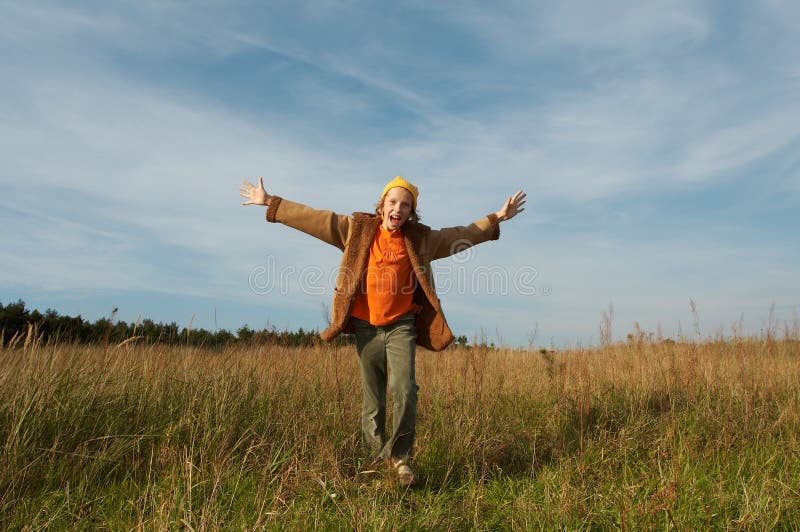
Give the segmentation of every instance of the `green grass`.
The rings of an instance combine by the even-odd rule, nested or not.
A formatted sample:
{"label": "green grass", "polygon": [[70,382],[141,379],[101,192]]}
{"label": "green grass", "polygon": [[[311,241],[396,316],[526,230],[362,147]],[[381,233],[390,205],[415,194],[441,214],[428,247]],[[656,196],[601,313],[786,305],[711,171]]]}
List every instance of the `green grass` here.
{"label": "green grass", "polygon": [[549,353],[472,348],[418,353],[418,380],[421,384],[415,469],[422,480],[419,488],[401,488],[381,466],[373,473],[359,440],[360,384],[354,348],[322,346],[311,348],[232,348],[221,353],[194,348],[39,346],[0,351],[0,528],[218,529],[303,528],[405,529],[666,528],[800,529],[800,349],[796,339],[685,343],[628,342],[595,349]]}

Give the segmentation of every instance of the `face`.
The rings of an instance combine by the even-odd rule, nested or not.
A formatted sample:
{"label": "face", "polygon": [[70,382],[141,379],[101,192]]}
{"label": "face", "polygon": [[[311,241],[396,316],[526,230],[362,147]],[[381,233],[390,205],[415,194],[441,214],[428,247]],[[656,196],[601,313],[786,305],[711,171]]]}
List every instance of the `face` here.
{"label": "face", "polygon": [[391,231],[399,228],[407,221],[411,213],[413,197],[409,191],[401,187],[394,187],[388,191],[381,206],[383,226],[386,229]]}

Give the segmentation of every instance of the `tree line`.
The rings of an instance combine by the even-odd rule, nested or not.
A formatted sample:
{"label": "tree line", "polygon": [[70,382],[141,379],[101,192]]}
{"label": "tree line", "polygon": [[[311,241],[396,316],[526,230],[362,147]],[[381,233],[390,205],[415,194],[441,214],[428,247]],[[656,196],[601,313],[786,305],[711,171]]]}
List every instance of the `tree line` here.
{"label": "tree line", "polygon": [[[255,330],[245,325],[239,328],[235,334],[225,329],[212,332],[202,328],[180,327],[175,322],[165,323],[145,319],[130,323],[116,319],[117,308],[113,310],[110,318],[100,318],[92,322],[79,316],[65,316],[52,309],[48,309],[44,313],[26,308],[25,302],[21,300],[5,305],[0,302],[0,346],[4,347],[17,345],[32,335],[39,341],[46,342],[108,345],[135,341],[139,342],[210,347],[223,347],[237,343],[288,346],[310,346],[321,342],[318,331],[300,328],[296,331],[278,330],[274,327]],[[349,344],[354,343],[353,335],[340,335],[336,343]]]}

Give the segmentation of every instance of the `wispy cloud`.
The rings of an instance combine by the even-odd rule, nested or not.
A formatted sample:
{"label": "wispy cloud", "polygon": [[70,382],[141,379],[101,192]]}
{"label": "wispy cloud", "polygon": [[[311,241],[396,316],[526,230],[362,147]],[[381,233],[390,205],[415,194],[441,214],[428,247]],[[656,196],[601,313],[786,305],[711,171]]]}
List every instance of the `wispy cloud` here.
{"label": "wispy cloud", "polygon": [[601,4],[590,4],[575,0],[555,3],[514,1],[491,6],[477,2],[467,6],[439,6],[430,8],[442,16],[464,25],[503,58],[516,60],[527,57],[553,54],[558,47],[571,47],[584,48],[597,56],[611,48],[646,55],[656,46],[678,46],[704,40],[709,34],[708,12],[702,5],[695,2],[650,2],[639,4],[623,1],[605,2]]}
{"label": "wispy cloud", "polygon": [[[797,3],[774,1],[734,7],[735,29],[720,13],[729,6],[718,2],[615,2],[599,4],[572,1],[555,3],[445,4],[418,3],[380,11],[346,2],[294,3],[268,7],[150,2],[114,4],[12,3],[0,7],[0,62],[5,76],[0,88],[0,181],[4,188],[0,211],[8,228],[0,285],[86,290],[124,286],[141,290],[265,302],[246,286],[249,272],[273,252],[282,266],[336,265],[337,252],[312,244],[308,237],[263,222],[263,209],[240,208],[237,190],[241,178],[264,176],[270,191],[336,211],[369,210],[384,181],[399,173],[420,182],[424,220],[434,226],[462,224],[499,207],[506,195],[523,186],[531,195],[527,214],[505,227],[496,251],[476,254],[476,264],[487,264],[505,252],[521,263],[535,264],[553,286],[553,297],[534,300],[531,312],[552,312],[548,330],[594,330],[599,312],[610,301],[628,301],[637,312],[648,312],[642,287],[664,282],[657,298],[668,315],[684,303],[669,298],[682,290],[738,309],[787,293],[777,287],[797,270],[779,251],[790,245],[781,237],[762,247],[741,243],[714,224],[754,225],[755,235],[770,235],[769,227],[734,217],[701,226],[716,239],[714,246],[667,234],[677,220],[662,198],[667,194],[713,207],[727,186],[762,178],[781,193],[782,214],[796,204],[797,158],[790,153],[800,140]],[[286,300],[287,312],[319,318],[316,300],[302,305],[303,295],[295,290]],[[532,301],[510,295],[508,301],[485,300],[496,309],[525,309]],[[642,247],[636,229],[645,220],[654,225],[654,247]],[[467,320],[472,300],[454,299],[452,321]],[[737,275],[755,279],[755,270],[768,272],[745,293],[737,292]],[[605,285],[593,281],[587,267],[606,271]],[[730,260],[752,265],[727,271]],[[648,217],[628,205],[648,205]],[[744,259],[755,253],[764,257],[755,264]],[[713,291],[703,279],[719,281]]]}

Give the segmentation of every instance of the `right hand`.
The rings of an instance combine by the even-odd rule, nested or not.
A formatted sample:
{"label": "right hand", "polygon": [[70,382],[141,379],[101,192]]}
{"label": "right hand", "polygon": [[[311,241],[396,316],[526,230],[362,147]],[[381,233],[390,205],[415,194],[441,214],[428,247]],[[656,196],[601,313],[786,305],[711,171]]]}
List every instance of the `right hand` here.
{"label": "right hand", "polygon": [[266,191],[263,184],[263,178],[259,177],[258,188],[245,179],[243,179],[243,184],[240,188],[240,196],[249,199],[241,204],[243,205],[257,205],[268,206],[273,196],[269,195]]}

